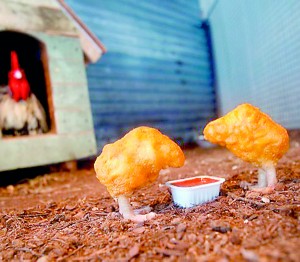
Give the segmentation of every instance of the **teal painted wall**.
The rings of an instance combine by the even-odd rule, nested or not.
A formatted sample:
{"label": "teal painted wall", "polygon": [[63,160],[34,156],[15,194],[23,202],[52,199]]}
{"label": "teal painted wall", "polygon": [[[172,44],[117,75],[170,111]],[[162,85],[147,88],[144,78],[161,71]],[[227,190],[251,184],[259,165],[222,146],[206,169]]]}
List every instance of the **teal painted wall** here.
{"label": "teal painted wall", "polygon": [[300,6],[299,0],[253,0],[249,1],[233,0],[228,1],[224,0],[200,0],[204,15],[209,14],[208,20],[211,26],[216,66],[219,103],[221,114],[226,113],[240,103],[249,102],[259,107],[270,115],[278,122],[291,129],[300,128],[300,116],[299,112],[300,104]]}
{"label": "teal painted wall", "polygon": [[102,1],[90,0],[86,1],[72,0],[66,0],[68,4],[105,45],[107,52],[96,64],[88,66],[87,71],[90,97],[94,124],[99,150],[105,143],[114,141],[130,129],[140,125],[147,125],[159,128],[163,132],[180,142],[189,142],[195,138],[195,133],[210,119],[214,117],[215,111],[215,98],[213,84],[214,84],[206,33],[201,27],[199,4],[198,0],[167,0],[163,1],[155,0],[150,1],[146,0],[107,0]]}

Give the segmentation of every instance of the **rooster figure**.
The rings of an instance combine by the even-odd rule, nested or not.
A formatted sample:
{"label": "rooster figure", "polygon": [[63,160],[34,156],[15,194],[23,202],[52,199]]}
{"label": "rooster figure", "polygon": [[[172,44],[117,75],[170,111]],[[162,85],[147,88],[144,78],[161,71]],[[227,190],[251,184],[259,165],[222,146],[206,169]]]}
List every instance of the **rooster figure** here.
{"label": "rooster figure", "polygon": [[45,112],[41,104],[34,94],[32,93],[24,71],[20,68],[17,55],[15,51],[11,51],[11,70],[8,75],[8,93],[3,95],[0,100],[0,125],[1,131],[7,133],[15,135],[32,135],[47,132],[48,129]]}

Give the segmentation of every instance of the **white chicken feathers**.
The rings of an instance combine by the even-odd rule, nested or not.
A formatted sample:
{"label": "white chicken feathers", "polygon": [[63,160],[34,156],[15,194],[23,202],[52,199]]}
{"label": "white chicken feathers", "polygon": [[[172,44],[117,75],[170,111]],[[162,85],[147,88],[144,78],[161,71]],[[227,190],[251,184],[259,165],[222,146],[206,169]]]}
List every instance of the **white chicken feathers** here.
{"label": "white chicken feathers", "polygon": [[48,127],[46,119],[46,115],[44,110],[42,106],[34,94],[32,94],[24,101],[17,102],[8,94],[4,94],[0,100],[0,128],[3,130],[20,130],[24,128],[27,128],[29,134],[36,134],[46,132],[48,131]]}

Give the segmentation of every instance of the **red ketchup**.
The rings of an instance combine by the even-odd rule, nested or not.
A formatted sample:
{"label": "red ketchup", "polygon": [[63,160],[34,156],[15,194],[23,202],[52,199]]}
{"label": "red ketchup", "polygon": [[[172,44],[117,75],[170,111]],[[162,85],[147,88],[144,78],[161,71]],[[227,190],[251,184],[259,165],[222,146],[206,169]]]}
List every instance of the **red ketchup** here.
{"label": "red ketchup", "polygon": [[176,182],[170,183],[173,185],[179,187],[190,187],[202,185],[208,184],[216,182],[218,182],[218,180],[210,178],[193,178],[188,180]]}

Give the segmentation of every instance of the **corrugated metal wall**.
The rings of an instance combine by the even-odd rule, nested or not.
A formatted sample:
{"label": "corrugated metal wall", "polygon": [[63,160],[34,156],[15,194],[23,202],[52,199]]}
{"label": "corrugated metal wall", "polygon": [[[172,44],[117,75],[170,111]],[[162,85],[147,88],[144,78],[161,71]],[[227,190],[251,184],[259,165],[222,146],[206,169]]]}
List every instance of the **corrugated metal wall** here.
{"label": "corrugated metal wall", "polygon": [[209,20],[211,27],[216,61],[218,84],[218,90],[221,112],[226,113],[238,104],[246,101],[258,106],[264,111],[271,115],[274,119],[289,129],[300,128],[300,28],[300,0],[277,0],[262,0],[242,1],[238,0],[222,1],[201,0],[201,4],[205,9],[204,14],[210,13]]}
{"label": "corrugated metal wall", "polygon": [[87,70],[91,103],[96,134],[99,149],[106,143],[117,139],[131,128],[141,125],[147,125],[156,127],[178,141],[190,141],[199,127],[204,125],[206,121],[214,116],[215,108],[215,100],[209,50],[207,43],[206,32],[201,27],[199,4],[198,0],[163,0],[138,0],[90,0],[86,1],[72,0],[66,0],[69,5],[95,34],[101,39],[108,51],[97,64],[88,66]]}

